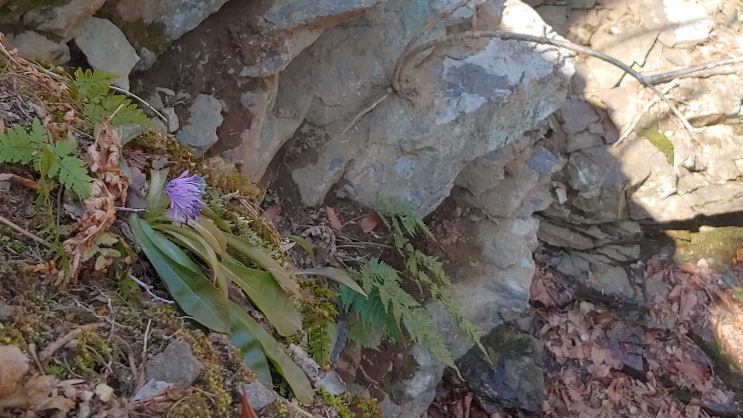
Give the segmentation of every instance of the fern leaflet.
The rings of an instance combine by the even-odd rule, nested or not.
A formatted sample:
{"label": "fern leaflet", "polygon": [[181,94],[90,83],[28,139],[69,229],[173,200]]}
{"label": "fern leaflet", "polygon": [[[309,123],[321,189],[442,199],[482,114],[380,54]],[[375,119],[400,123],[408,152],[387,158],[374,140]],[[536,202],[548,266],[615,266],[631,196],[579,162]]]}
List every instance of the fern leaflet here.
{"label": "fern leaflet", "polygon": [[28,131],[22,126],[18,124],[11,126],[6,133],[0,135],[0,162],[31,164],[38,170],[38,166],[41,158],[41,152],[42,146],[48,142],[46,130],[43,127],[38,119],[34,119],[31,126],[31,130]]}

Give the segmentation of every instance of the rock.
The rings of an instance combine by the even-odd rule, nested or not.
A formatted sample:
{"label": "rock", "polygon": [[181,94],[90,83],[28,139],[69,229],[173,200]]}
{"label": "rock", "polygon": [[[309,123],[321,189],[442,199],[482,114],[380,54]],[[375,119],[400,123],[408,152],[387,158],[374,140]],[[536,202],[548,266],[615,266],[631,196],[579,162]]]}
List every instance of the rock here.
{"label": "rock", "polygon": [[604,176],[606,172],[603,166],[588,155],[582,152],[576,152],[571,154],[566,167],[568,178],[568,184],[575,190],[581,193],[591,196],[596,196],[604,180]]}
{"label": "rock", "polygon": [[70,60],[70,51],[66,44],[62,42],[55,42],[50,40],[46,37],[34,31],[28,31],[15,35],[9,35],[6,41],[6,47],[11,48],[16,48],[20,56],[29,60],[37,58],[54,65],[59,65],[65,63]]}
{"label": "rock", "polygon": [[221,124],[223,120],[221,115],[222,105],[218,99],[211,95],[200,94],[195,99],[189,110],[191,115],[184,126],[176,133],[176,137],[179,143],[187,147],[194,155],[198,157],[202,155],[218,140],[217,129]]}
{"label": "rock", "polygon": [[135,50],[129,43],[121,30],[108,20],[97,18],[93,18],[81,27],[79,34],[75,37],[75,41],[87,58],[89,63],[94,69],[108,72],[118,76],[116,84],[125,90],[129,89],[128,75],[139,60]]}
{"label": "rock", "polygon": [[99,14],[112,20],[119,26],[139,49],[146,47],[150,51],[158,55],[163,52],[170,43],[193,29],[207,17],[217,11],[225,4],[227,0],[205,0],[196,2],[192,0],[167,0],[152,2],[137,0],[108,0]]}
{"label": "rock", "polygon": [[101,383],[95,386],[95,393],[103,403],[109,402],[114,394],[114,389],[103,383]]}
{"label": "rock", "polygon": [[55,3],[64,3],[58,6],[49,8],[41,7],[32,9],[23,15],[23,23],[29,27],[42,31],[47,31],[55,34],[59,36],[65,41],[69,40],[74,37],[83,25],[88,22],[97,11],[102,7],[106,0],[69,0]]}
{"label": "rock", "polygon": [[[372,206],[377,198],[394,196],[410,203],[422,214],[428,214],[449,194],[456,176],[466,164],[515,140],[554,110],[564,97],[572,67],[569,58],[550,48],[535,47],[495,39],[478,43],[479,47],[451,46],[427,56],[422,62],[405,69],[403,77],[403,98],[393,94],[375,105],[370,113],[363,112],[352,128],[345,129],[360,111],[381,98],[385,94],[379,87],[387,84],[399,53],[406,42],[435,11],[408,1],[394,4],[384,3],[372,9],[354,25],[327,30],[316,42],[290,64],[282,78],[301,88],[289,90],[295,97],[300,90],[312,90],[316,96],[307,112],[307,122],[326,127],[331,139],[319,148],[315,171],[339,166],[345,168],[341,182],[342,193],[364,204]],[[542,34],[546,28],[534,11],[521,2],[509,2],[502,19],[502,27]],[[306,180],[300,187],[304,202],[309,204],[321,201],[336,176],[312,178],[313,168],[307,167],[293,176]],[[348,84],[355,86],[352,94],[347,88]],[[400,20],[399,16],[417,16]],[[386,184],[381,191],[378,184]]]}
{"label": "rock", "polygon": [[163,115],[166,117],[168,122],[167,127],[167,132],[170,133],[176,132],[179,128],[179,120],[174,108],[172,107],[167,107],[162,110]]}
{"label": "rock", "polygon": [[138,72],[145,71],[151,68],[156,62],[158,57],[156,53],[150,50],[146,47],[142,47],[138,54],[140,58],[139,60],[133,69],[133,71]]}
{"label": "rock", "polygon": [[182,388],[188,388],[198,378],[204,367],[193,354],[189,344],[181,340],[177,340],[170,343],[164,351],[154,356],[147,364],[145,368],[146,379],[170,383]]}
{"label": "rock", "polygon": [[340,15],[351,13],[358,13],[367,9],[377,4],[381,0],[347,0],[343,1],[323,0],[309,3],[296,0],[276,0],[266,12],[262,14],[261,18],[263,26],[269,29],[293,29],[297,27],[320,23],[324,20]]}
{"label": "rock", "polygon": [[510,409],[523,410],[532,413],[541,412],[544,395],[544,375],[542,359],[544,349],[541,341],[511,325],[502,324],[492,330],[481,339],[493,364],[489,364],[478,348],[474,347],[468,351],[466,355],[457,361],[457,365],[463,377],[475,391],[476,397],[487,413],[494,415],[497,411],[494,404]]}
{"label": "rock", "polygon": [[664,0],[663,3],[663,18],[659,19],[660,26],[668,28],[662,31],[658,37],[659,41],[668,46],[683,47],[691,46],[706,41],[714,25],[713,21],[702,6],[693,2],[681,0]]}
{"label": "rock", "polygon": [[242,385],[240,390],[237,390],[237,396],[242,396],[243,391],[246,393],[249,403],[256,412],[259,413],[268,405],[276,401],[277,395],[274,391],[267,388],[260,383],[256,382]]}
{"label": "rock", "polygon": [[570,99],[563,102],[560,107],[560,116],[564,122],[561,127],[571,136],[587,129],[590,124],[598,121],[599,117],[588,103],[582,100]]}
{"label": "rock", "polygon": [[[247,63],[239,73],[240,77],[258,78],[276,74],[284,70],[295,57],[319,38],[325,29],[319,28],[311,28],[276,34],[270,34],[264,42],[254,36],[246,36],[246,39],[241,40],[243,54],[256,57],[254,62]],[[255,51],[251,55],[250,51]]]}
{"label": "rock", "polygon": [[560,226],[547,221],[544,221],[539,224],[538,239],[548,245],[558,248],[569,248],[581,250],[587,250],[595,247],[593,240],[578,232],[569,227]]}
{"label": "rock", "polygon": [[[620,27],[611,22],[604,25],[594,32],[590,40],[590,47],[615,58],[629,65],[635,63],[640,66],[644,65],[646,57],[655,42],[657,35],[657,31],[649,30],[647,26],[626,22]],[[588,73],[584,75],[587,90],[598,90],[609,89],[618,85],[626,76],[623,70],[607,62],[594,57],[587,57],[584,62]]]}
{"label": "rock", "polygon": [[575,135],[569,137],[567,146],[565,151],[569,153],[583,149],[603,145],[604,143],[603,138],[599,135],[588,132],[582,132]]}
{"label": "rock", "polygon": [[133,404],[134,403],[140,402],[154,397],[164,393],[169,389],[175,386],[174,384],[162,381],[158,381],[154,379],[150,379],[147,383],[137,390],[130,400]]}
{"label": "rock", "polygon": [[598,300],[615,307],[637,307],[642,306],[643,302],[642,296],[634,287],[630,281],[627,274],[623,268],[607,264],[598,258],[586,253],[572,251],[553,256],[550,263],[558,272],[575,285],[576,296],[593,300]]}

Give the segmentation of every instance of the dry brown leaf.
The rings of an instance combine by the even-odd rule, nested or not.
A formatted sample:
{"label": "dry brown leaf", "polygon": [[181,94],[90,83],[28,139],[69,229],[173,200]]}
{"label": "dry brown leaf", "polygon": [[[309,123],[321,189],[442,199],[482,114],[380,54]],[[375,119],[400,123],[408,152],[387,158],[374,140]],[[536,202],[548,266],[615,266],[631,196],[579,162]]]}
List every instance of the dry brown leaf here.
{"label": "dry brown leaf", "polygon": [[331,227],[339,232],[342,228],[342,224],[335,211],[331,207],[327,206],[325,208]]}
{"label": "dry brown leaf", "polygon": [[272,223],[276,224],[281,218],[281,210],[282,208],[280,204],[275,204],[266,208],[264,211],[265,214]]}
{"label": "dry brown leaf", "polygon": [[241,403],[242,409],[241,414],[241,418],[259,418],[255,412],[250,404],[247,396],[247,392],[243,386],[242,390]]}
{"label": "dry brown leaf", "polygon": [[21,378],[27,373],[29,368],[28,363],[28,359],[18,347],[10,345],[4,345],[0,347],[0,398],[3,398],[15,391]]}
{"label": "dry brown leaf", "polygon": [[0,408],[16,408],[37,411],[41,411],[53,409],[59,410],[61,415],[64,416],[76,406],[74,401],[58,394],[57,386],[59,382],[55,377],[47,375],[38,375],[31,378],[23,385],[18,387],[16,391],[7,397],[0,399]]}
{"label": "dry brown leaf", "polygon": [[545,307],[549,307],[553,306],[552,299],[549,294],[547,288],[544,283],[544,279],[539,275],[535,275],[532,281],[530,288],[530,299],[542,303]]}
{"label": "dry brown leaf", "polygon": [[687,386],[693,387],[696,390],[703,392],[709,389],[710,384],[708,377],[707,367],[692,361],[677,361],[673,363],[680,374],[687,382]]}
{"label": "dry brown leaf", "polygon": [[698,298],[696,294],[692,292],[689,292],[682,295],[679,302],[679,316],[681,320],[689,320],[692,312],[698,301]]}
{"label": "dry brown leaf", "polygon": [[363,233],[367,234],[374,230],[382,221],[380,217],[377,214],[373,213],[365,216],[359,219],[358,223],[361,228]]}

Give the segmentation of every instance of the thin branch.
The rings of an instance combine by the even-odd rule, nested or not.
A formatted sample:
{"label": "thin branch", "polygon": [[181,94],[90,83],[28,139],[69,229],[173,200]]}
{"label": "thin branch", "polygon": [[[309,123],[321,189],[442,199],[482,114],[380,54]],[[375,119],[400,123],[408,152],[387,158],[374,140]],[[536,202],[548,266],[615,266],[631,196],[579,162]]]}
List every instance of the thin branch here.
{"label": "thin branch", "polygon": [[[657,103],[658,96],[654,96],[652,100],[648,103],[645,106],[640,113],[635,116],[632,121],[622,134],[613,145],[613,147],[617,147],[625,139],[632,133],[644,114],[649,111],[651,107]],[[665,94],[678,85],[679,79],[673,79],[670,83],[666,85],[662,91]]]}
{"label": "thin branch", "polygon": [[359,112],[357,114],[346,126],[336,137],[341,137],[358,122],[359,119],[376,108],[382,102],[389,97],[390,93],[386,91],[386,93],[376,100],[369,106],[363,109]]}
{"label": "thin branch", "polygon": [[135,99],[145,106],[154,113],[167,125],[169,122],[168,118],[166,117],[146,101],[133,93],[126,90],[110,84],[109,88],[117,92]]}
{"label": "thin branch", "polygon": [[[440,46],[456,44],[468,40],[484,38],[498,38],[504,40],[512,40],[546,44],[595,57],[611,64],[623,70],[657,95],[671,110],[674,115],[679,118],[686,129],[692,132],[696,131],[678,109],[657,87],[650,82],[647,77],[633,69],[628,65],[617,59],[593,49],[572,43],[568,41],[506,31],[471,31],[450,35],[427,42],[409,51],[407,57],[401,57],[404,63],[413,57],[427,50]],[[401,77],[404,68],[401,67],[397,77]],[[399,80],[393,80],[393,85],[399,84]]]}
{"label": "thin branch", "polygon": [[17,225],[8,219],[0,215],[0,221],[16,231],[31,239],[32,239],[38,243],[43,245],[47,247],[47,248],[51,248],[51,244],[34,234]]}
{"label": "thin branch", "polygon": [[406,45],[402,51],[396,63],[395,68],[393,73],[392,86],[396,92],[400,92],[400,77],[403,69],[406,64],[406,60],[410,57],[409,52],[410,50],[418,41],[425,34],[435,25],[453,14],[458,10],[466,5],[471,0],[460,0],[457,4],[433,17],[421,29]]}
{"label": "thin branch", "polygon": [[46,347],[39,355],[39,359],[42,363],[53,356],[55,352],[65,345],[78,337],[85,332],[91,331],[95,329],[99,326],[97,323],[86,324],[71,331],[58,339]]}
{"label": "thin branch", "polygon": [[166,299],[156,295],[152,291],[153,286],[147,284],[142,281],[133,275],[130,274],[130,278],[142,288],[150,297],[156,301],[168,304],[173,304],[174,301]]}
{"label": "thin branch", "polygon": [[721,74],[722,73],[712,73],[708,71],[718,67],[730,65],[743,62],[743,56],[727,59],[708,63],[682,69],[665,72],[652,75],[646,77],[648,82],[655,85],[671,81],[671,80],[679,78],[696,77],[702,77]]}

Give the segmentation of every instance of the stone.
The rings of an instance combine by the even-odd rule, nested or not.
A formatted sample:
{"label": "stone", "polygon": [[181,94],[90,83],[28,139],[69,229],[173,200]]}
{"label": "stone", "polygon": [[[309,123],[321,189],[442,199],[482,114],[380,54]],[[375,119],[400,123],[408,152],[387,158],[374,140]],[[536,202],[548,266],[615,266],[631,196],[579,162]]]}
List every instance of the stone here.
{"label": "stone", "polygon": [[587,250],[595,247],[595,242],[591,239],[569,227],[557,225],[547,221],[543,221],[539,223],[538,237],[540,241],[548,245],[558,248],[571,248],[581,250]]}
{"label": "stone", "polygon": [[693,2],[681,0],[663,0],[664,14],[665,19],[661,20],[661,24],[665,23],[669,29],[662,31],[658,37],[659,41],[668,46],[681,47],[687,47],[706,41],[714,25],[714,21],[709,16],[704,8],[700,5]]}
{"label": "stone", "polygon": [[173,384],[181,388],[189,388],[201,373],[204,367],[193,354],[189,344],[181,340],[176,340],[167,345],[164,351],[156,355],[148,361],[145,367],[145,373],[147,381],[152,380]]}
{"label": "stone", "polygon": [[679,194],[686,194],[694,191],[700,188],[707,187],[710,183],[708,179],[703,173],[694,172],[683,176],[678,179],[677,190]]}
{"label": "stone", "polygon": [[590,104],[582,100],[570,99],[563,102],[560,107],[560,116],[564,121],[562,127],[570,137],[571,136],[587,129],[589,125],[599,120],[599,116],[594,111]]}
{"label": "stone", "polygon": [[70,51],[66,44],[62,42],[55,42],[36,32],[32,31],[27,31],[16,35],[9,35],[6,41],[6,47],[10,49],[16,48],[20,56],[26,59],[31,60],[38,58],[54,65],[60,65],[70,60]]}
{"label": "stone", "polygon": [[255,412],[259,413],[268,405],[276,401],[277,395],[274,391],[267,388],[259,382],[252,382],[254,383],[243,384],[238,392],[237,396],[242,397],[243,390],[246,393],[249,403]]}
{"label": "stone", "polygon": [[170,133],[176,132],[180,126],[178,117],[173,107],[169,107],[162,109],[162,114],[166,117],[168,122],[167,127],[167,132]]}
{"label": "stone", "polygon": [[109,20],[93,18],[82,26],[79,33],[75,38],[75,42],[88,59],[88,63],[96,70],[102,70],[118,76],[115,82],[121,88],[129,91],[129,84],[128,75],[139,60],[139,57],[134,49],[129,43],[121,30]]}
{"label": "stone", "polygon": [[598,300],[614,306],[639,306],[643,303],[642,296],[633,286],[624,268],[604,263],[601,259],[586,253],[569,251],[552,257],[549,262],[558,272],[575,285],[576,296]]}
{"label": "stone", "polygon": [[358,13],[367,9],[377,4],[381,0],[346,0],[342,1],[324,0],[320,0],[309,3],[298,0],[275,0],[268,10],[261,15],[261,25],[270,29],[293,29],[299,27],[318,23],[333,17],[350,13]]}
{"label": "stone", "polygon": [[155,2],[143,0],[108,0],[104,9],[105,14],[118,23],[132,39],[141,39],[156,38],[159,46],[138,43],[138,47],[146,47],[158,55],[164,50],[166,45],[192,30],[207,17],[217,11],[225,4],[227,0],[204,0],[196,2],[192,0],[164,0]]}
{"label": "stone", "polygon": [[[291,31],[289,32],[283,32],[279,35],[272,35],[270,51],[262,51],[256,55],[256,60],[245,65],[239,73],[239,77],[247,77],[256,78],[269,76],[283,71],[296,56],[318,39],[325,29],[322,28],[314,28]],[[243,49],[247,51],[263,47],[263,42],[259,46],[260,40],[255,40],[251,37],[243,42]]]}
{"label": "stone", "polygon": [[134,72],[138,72],[145,71],[151,68],[157,61],[158,57],[156,53],[150,50],[146,47],[142,47],[139,51],[139,60],[133,69]]}
{"label": "stone", "polygon": [[571,154],[566,167],[568,178],[568,183],[570,187],[577,191],[591,196],[595,196],[604,180],[604,176],[606,172],[605,168],[588,155],[582,152],[576,152]]}
{"label": "stone", "polygon": [[[405,69],[402,76],[402,96],[386,94],[380,87],[388,84],[395,61],[406,42],[435,11],[431,5],[406,1],[381,4],[368,12],[357,23],[327,30],[314,44],[292,61],[282,77],[282,82],[292,83],[300,88],[288,90],[294,97],[308,90],[315,94],[305,120],[328,131],[330,140],[318,147],[317,167],[344,166],[339,188],[346,196],[371,207],[377,199],[394,196],[413,205],[422,214],[430,213],[449,193],[457,175],[467,163],[515,140],[555,110],[565,95],[572,68],[571,59],[557,50],[495,39],[479,42],[480,47],[455,45],[426,56],[423,61]],[[503,12],[502,27],[542,35],[548,29],[534,11],[522,3],[513,0]],[[311,168],[294,175],[305,180],[300,188],[305,204],[322,201],[336,176],[310,178]],[[375,103],[371,112],[358,113]]]}
{"label": "stone", "polygon": [[603,145],[604,144],[603,139],[600,135],[587,132],[582,132],[568,137],[568,143],[565,151],[569,153],[587,148]]}
{"label": "stone", "polygon": [[217,98],[211,95],[200,94],[195,99],[189,110],[190,116],[185,124],[180,130],[176,132],[176,138],[179,143],[187,147],[194,155],[198,157],[202,155],[218,140],[217,129],[221,124],[223,120],[221,113],[222,109],[222,104]]}
{"label": "stone", "polygon": [[95,386],[95,393],[103,403],[109,402],[114,394],[114,389],[105,383],[101,383]]}
{"label": "stone", "polygon": [[[615,58],[628,65],[636,64],[640,66],[644,65],[647,54],[653,46],[658,33],[642,25],[625,22],[624,26],[616,27],[612,22],[601,27],[592,34],[590,41],[590,47]],[[607,62],[594,57],[587,57],[584,63],[589,72],[585,81],[587,90],[602,90],[618,86],[623,79],[631,79],[623,70]],[[617,30],[609,30],[613,27]]]}
{"label": "stone", "polygon": [[463,377],[473,390],[480,404],[488,414],[496,414],[497,410],[494,406],[499,405],[505,408],[535,413],[541,412],[544,395],[544,373],[542,360],[544,349],[541,341],[509,324],[501,324],[482,337],[481,341],[494,364],[489,364],[477,347],[470,349],[465,356],[456,361]]}
{"label": "stone", "polygon": [[50,32],[61,37],[65,42],[76,36],[81,27],[90,20],[95,13],[102,7],[106,0],[69,0],[58,6],[50,8],[44,8],[42,7],[33,9],[23,15],[23,23],[28,26],[37,30]]}
{"label": "stone", "polygon": [[[727,184],[713,184],[706,187],[700,188],[686,195],[688,198],[688,203],[692,210],[694,215],[700,214],[709,216],[741,211],[743,208],[743,183],[729,183]],[[673,217],[672,220],[681,220],[686,218]]]}

